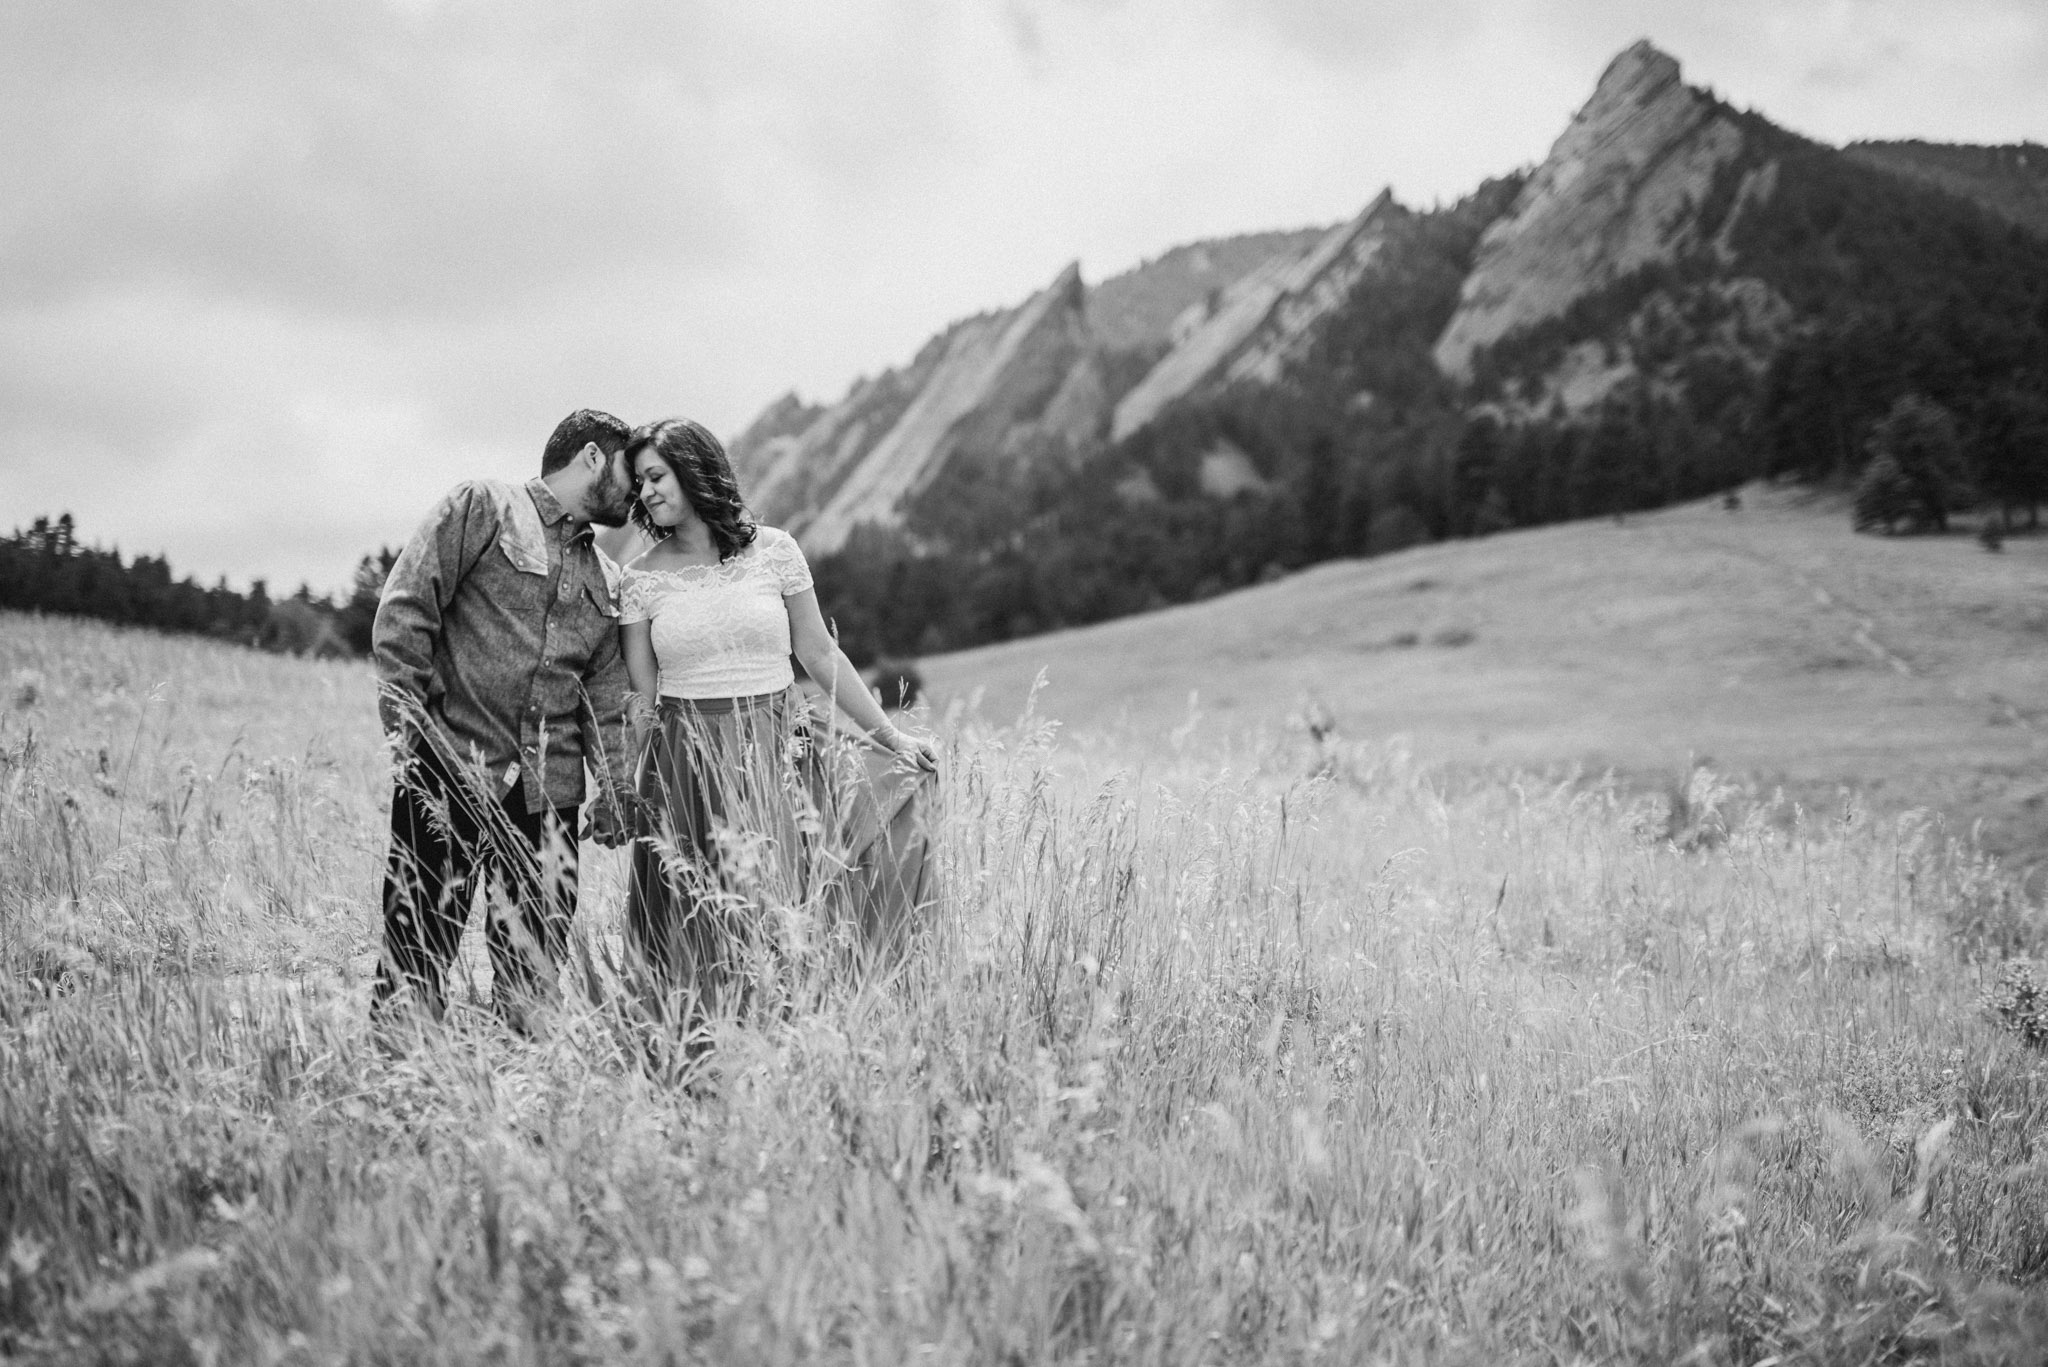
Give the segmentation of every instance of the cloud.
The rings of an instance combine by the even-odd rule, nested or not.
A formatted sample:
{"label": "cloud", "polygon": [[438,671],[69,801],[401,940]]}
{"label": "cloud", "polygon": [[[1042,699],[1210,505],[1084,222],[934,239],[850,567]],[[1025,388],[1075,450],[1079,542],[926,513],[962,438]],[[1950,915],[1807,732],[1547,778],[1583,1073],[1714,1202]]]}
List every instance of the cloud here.
{"label": "cloud", "polygon": [[[23,7],[8,38],[10,163],[33,159],[35,189],[0,220],[0,247],[15,264],[6,287],[16,297],[42,298],[115,280],[179,278],[223,292],[288,300],[314,310],[388,314],[449,307],[597,263],[644,260],[682,231],[696,251],[721,251],[714,184],[691,164],[708,115],[686,92],[659,101],[609,81],[608,53],[570,26],[452,7],[420,22],[372,5],[228,6],[174,4],[84,13],[82,23],[56,30],[47,7]],[[688,208],[658,230],[645,216],[617,212],[618,187],[634,176]],[[649,36],[656,47],[687,50],[690,36],[660,22]],[[38,94],[52,83],[69,93],[59,117]]]}

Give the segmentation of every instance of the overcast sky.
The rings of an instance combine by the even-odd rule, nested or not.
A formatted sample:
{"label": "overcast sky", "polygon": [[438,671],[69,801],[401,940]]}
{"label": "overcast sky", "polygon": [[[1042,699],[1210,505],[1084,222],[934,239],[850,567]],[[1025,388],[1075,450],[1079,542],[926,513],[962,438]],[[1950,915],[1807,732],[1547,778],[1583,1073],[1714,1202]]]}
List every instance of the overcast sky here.
{"label": "overcast sky", "polygon": [[402,539],[436,495],[459,477],[530,474],[552,423],[577,405],[605,406],[632,421],[685,412],[730,435],[783,390],[836,399],[856,376],[900,363],[951,318],[1020,300],[1076,258],[1092,281],[1198,236],[1336,221],[1388,184],[1411,205],[1456,199],[1487,176],[1539,160],[1615,51],[1645,36],[1682,60],[1687,79],[1826,141],[1911,136],[1970,142],[2048,141],[2048,5],[2036,0],[933,0],[531,3],[527,0],[16,0],[0,16],[0,531],[68,508],[88,541],[169,554],[177,572],[339,588],[364,550]]}

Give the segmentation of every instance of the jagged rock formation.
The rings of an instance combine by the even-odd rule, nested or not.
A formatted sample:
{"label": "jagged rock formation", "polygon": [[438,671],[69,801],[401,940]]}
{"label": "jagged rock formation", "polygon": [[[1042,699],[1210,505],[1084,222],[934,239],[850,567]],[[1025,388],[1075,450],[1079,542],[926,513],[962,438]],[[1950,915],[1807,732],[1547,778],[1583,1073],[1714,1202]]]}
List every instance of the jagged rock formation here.
{"label": "jagged rock formation", "polygon": [[984,316],[951,329],[944,353],[895,422],[866,452],[816,514],[796,530],[818,554],[835,550],[858,523],[890,521],[902,499],[932,476],[958,440],[954,430],[972,415],[1014,441],[1022,424],[1045,415],[1067,426],[1063,435],[1090,436],[1097,419],[1084,402],[1075,402],[1065,383],[1088,342],[1079,267],[1070,265],[1052,285],[1009,313]]}
{"label": "jagged rock formation", "polygon": [[1122,440],[1152,421],[1164,408],[1212,382],[1248,379],[1270,384],[1305,343],[1317,321],[1341,304],[1380,249],[1390,220],[1406,213],[1385,189],[1356,218],[1327,232],[1310,250],[1295,259],[1279,258],[1245,276],[1202,314],[1176,321],[1174,348],[1118,403],[1111,429],[1112,440]]}
{"label": "jagged rock formation", "polygon": [[1019,308],[980,315],[955,324],[925,346],[909,366],[856,384],[843,401],[826,409],[806,409],[786,398],[773,405],[731,446],[737,473],[752,505],[762,517],[797,534],[815,555],[835,550],[859,521],[893,521],[898,501],[932,475],[953,445],[953,430],[985,405],[1015,419],[1036,397],[1057,423],[1094,423],[1095,416],[1056,400],[1085,340],[1086,326],[1078,269],[1073,266]]}
{"label": "jagged rock formation", "polygon": [[1736,276],[1699,282],[1681,290],[1652,290],[1622,324],[1568,345],[1540,375],[1528,378],[1515,392],[1477,406],[1476,411],[1510,422],[1539,422],[1557,413],[1576,420],[1633,381],[1647,381],[1660,398],[1680,398],[1684,386],[1677,373],[1711,358],[1759,374],[1794,325],[1794,310],[1785,298],[1759,279]]}
{"label": "jagged rock formation", "polygon": [[1223,292],[1250,273],[1271,262],[1295,259],[1324,237],[1325,227],[1290,231],[1258,233],[1181,245],[1090,288],[1088,304],[1090,324],[1101,345],[1111,351],[1143,352],[1175,339],[1176,320],[1206,315]]}
{"label": "jagged rock formation", "polygon": [[1682,84],[1678,62],[1642,41],[1617,56],[1507,215],[1487,231],[1456,311],[1434,348],[1436,363],[1448,376],[1468,378],[1474,352],[1517,329],[1563,313],[1574,301],[1644,265],[1674,259],[1701,243],[1698,207],[1707,201],[1718,171],[1739,153],[1744,138],[1736,122],[1712,97]]}
{"label": "jagged rock formation", "polygon": [[1074,265],[1022,305],[957,322],[926,345],[909,365],[857,383],[841,402],[820,408],[785,394],[729,444],[741,485],[757,514],[795,533],[812,554],[830,554],[862,523],[895,524],[905,504],[962,454],[1000,463],[1059,451],[1076,460],[1103,445],[1121,383],[1170,346],[1173,320],[1228,292],[1244,274],[1264,269],[1276,258],[1291,264],[1307,245],[1327,239],[1321,231],[1256,234],[1181,247],[1088,291]]}
{"label": "jagged rock formation", "polygon": [[1228,499],[1247,492],[1266,492],[1270,486],[1248,454],[1240,447],[1226,439],[1222,439],[1201,455],[1197,468],[1198,487],[1206,495],[1213,498]]}

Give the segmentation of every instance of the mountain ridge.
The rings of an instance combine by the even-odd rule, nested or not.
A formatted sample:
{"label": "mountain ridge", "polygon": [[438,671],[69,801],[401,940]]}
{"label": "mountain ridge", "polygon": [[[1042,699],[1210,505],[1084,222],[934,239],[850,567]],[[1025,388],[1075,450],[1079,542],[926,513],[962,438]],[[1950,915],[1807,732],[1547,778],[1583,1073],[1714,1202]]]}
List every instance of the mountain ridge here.
{"label": "mountain ridge", "polygon": [[794,532],[814,554],[830,554],[862,523],[886,525],[900,521],[902,501],[925,487],[973,429],[1021,427],[995,436],[996,456],[1064,444],[1071,458],[1101,444],[1113,404],[1127,385],[1173,347],[1173,325],[1204,301],[1325,234],[1303,230],[1242,235],[1182,245],[1089,289],[1074,263],[1023,303],[957,320],[929,341],[909,364],[856,382],[836,404],[812,405],[789,393],[777,399],[729,444],[736,470],[759,515]]}
{"label": "mountain ridge", "polygon": [[2001,146],[1932,143],[1920,140],[1853,142],[1843,149],[1845,155],[1881,169],[1929,184],[1974,203],[2037,235],[2048,235],[2048,148],[2032,142]]}

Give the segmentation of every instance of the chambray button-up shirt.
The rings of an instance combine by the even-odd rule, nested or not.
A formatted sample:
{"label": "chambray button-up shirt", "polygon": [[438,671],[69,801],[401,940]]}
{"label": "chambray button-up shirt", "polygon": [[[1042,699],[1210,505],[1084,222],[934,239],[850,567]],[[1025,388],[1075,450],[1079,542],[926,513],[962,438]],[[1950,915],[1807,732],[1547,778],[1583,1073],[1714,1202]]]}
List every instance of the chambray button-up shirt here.
{"label": "chambray button-up shirt", "polygon": [[401,552],[387,580],[373,626],[373,648],[386,730],[400,735],[404,723],[394,694],[412,697],[507,795],[517,785],[528,812],[578,805],[584,798],[586,761],[618,794],[627,791],[623,710],[627,679],[618,634],[617,572],[595,546],[590,527],[572,520],[540,478],[522,485],[476,480],[458,486],[440,502]]}

